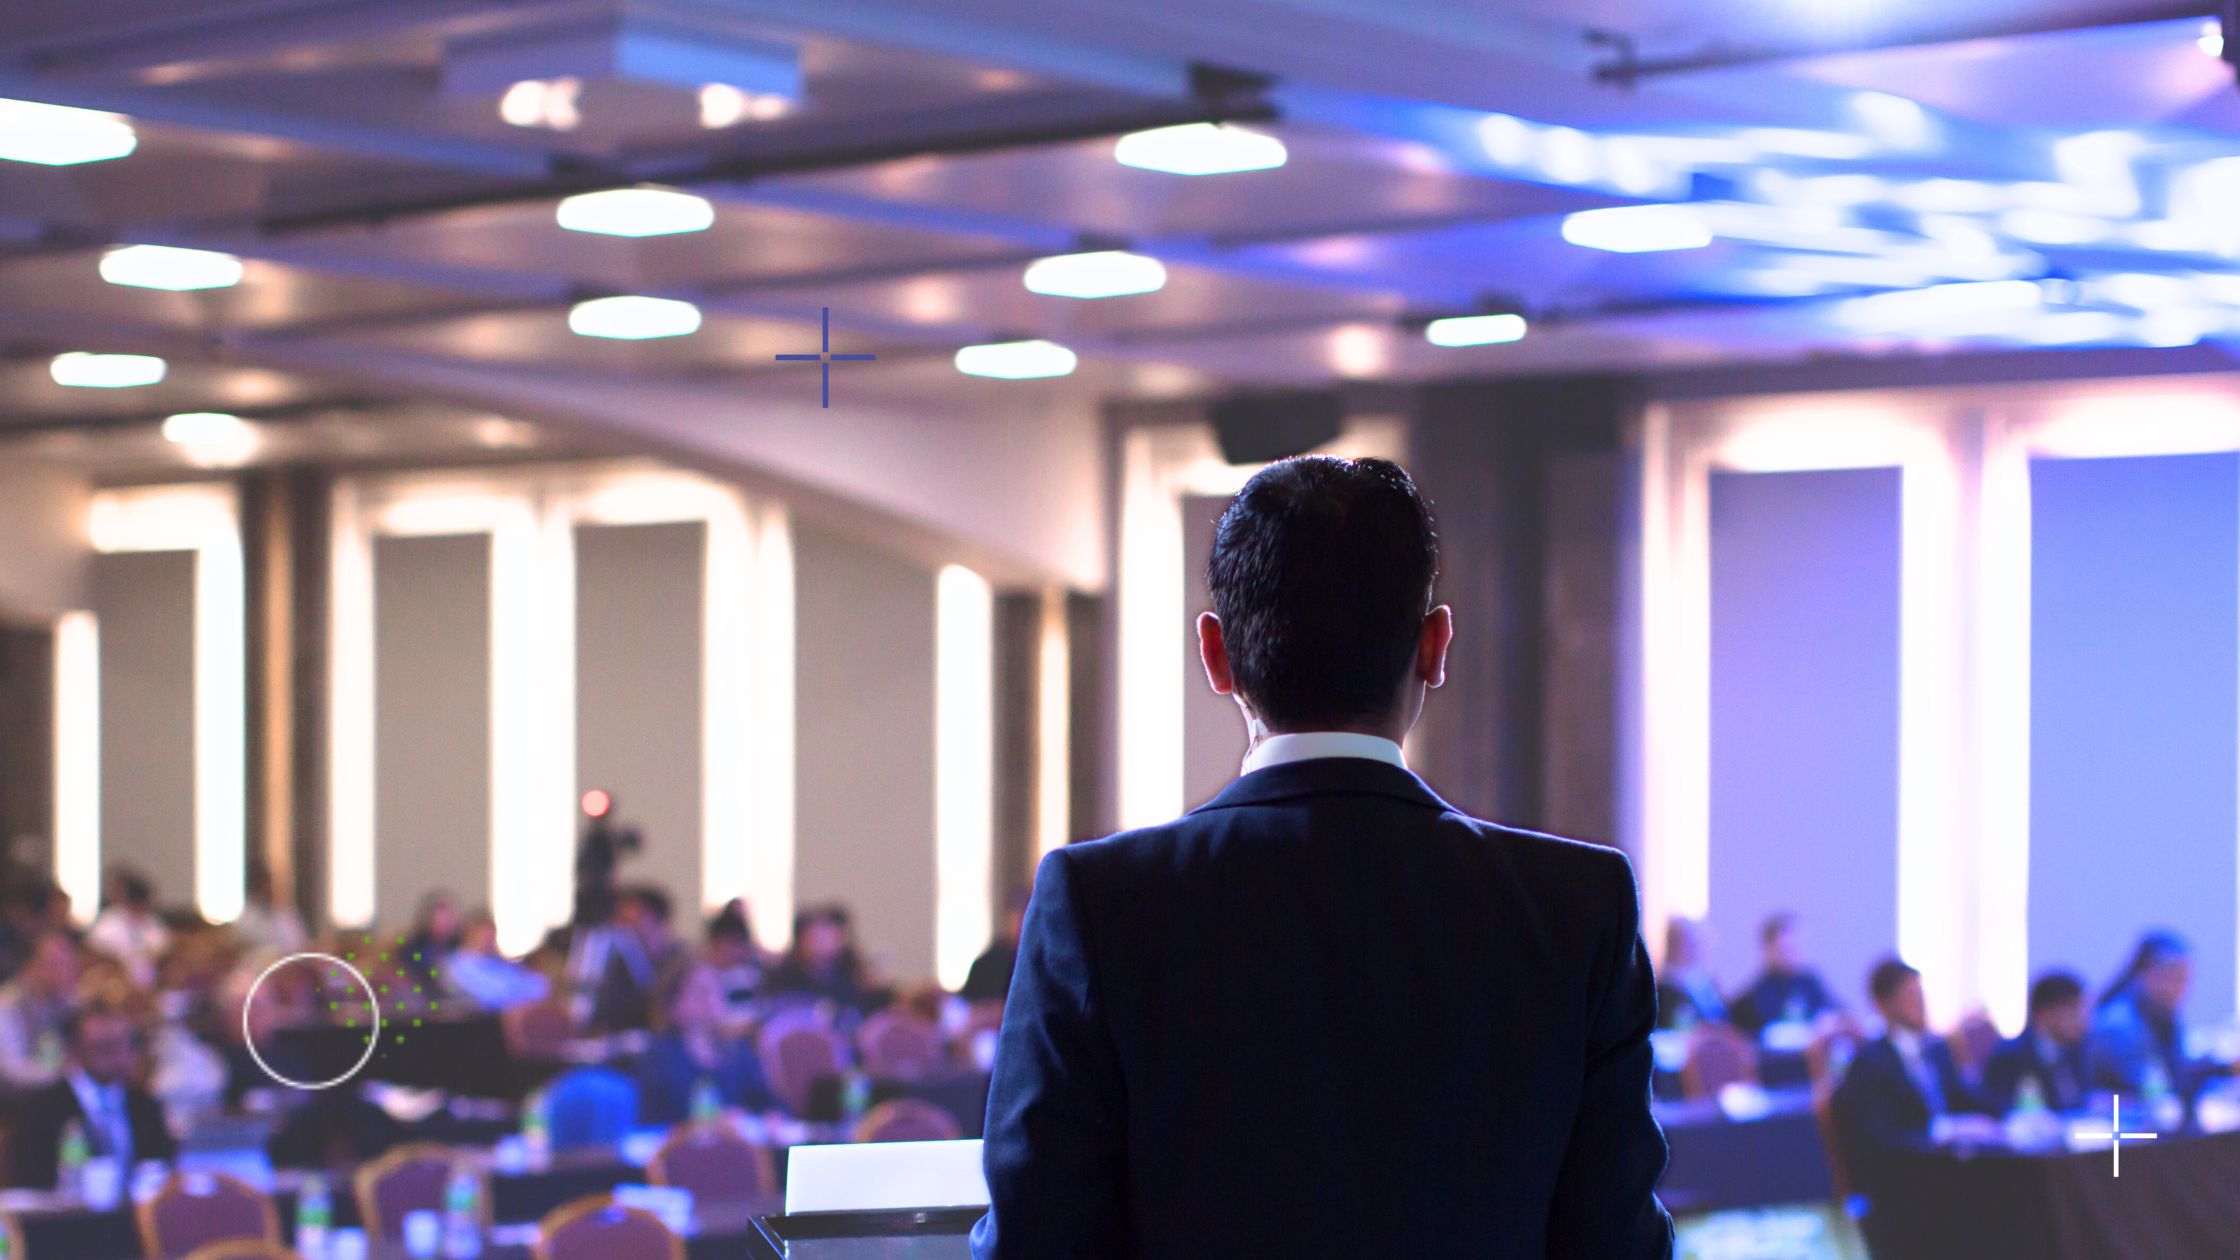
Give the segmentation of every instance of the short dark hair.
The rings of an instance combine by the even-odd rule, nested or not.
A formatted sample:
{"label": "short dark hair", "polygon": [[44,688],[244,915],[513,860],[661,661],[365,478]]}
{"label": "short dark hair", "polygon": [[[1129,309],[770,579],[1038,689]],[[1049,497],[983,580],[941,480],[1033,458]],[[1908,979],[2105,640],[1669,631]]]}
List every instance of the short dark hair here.
{"label": "short dark hair", "polygon": [[1886,958],[1875,965],[1870,974],[1868,986],[1872,998],[1878,1003],[1886,1001],[1896,994],[1907,980],[1920,977],[1917,969],[1897,958]]}
{"label": "short dark hair", "polygon": [[1796,921],[1796,916],[1793,912],[1781,911],[1770,915],[1762,921],[1759,931],[1760,945],[1769,944],[1792,928]]}
{"label": "short dark hair", "polygon": [[1350,724],[1387,716],[1415,653],[1437,575],[1437,542],[1430,510],[1405,470],[1388,460],[1308,456],[1277,461],[1254,475],[1230,502],[1219,521],[1205,579],[1222,630],[1235,684],[1263,721],[1273,728],[1298,730]]}
{"label": "short dark hair", "polygon": [[2082,1001],[2086,992],[2082,980],[2072,972],[2056,971],[2041,975],[2032,985],[2028,999],[2028,1014],[2034,1017],[2051,1008]]}

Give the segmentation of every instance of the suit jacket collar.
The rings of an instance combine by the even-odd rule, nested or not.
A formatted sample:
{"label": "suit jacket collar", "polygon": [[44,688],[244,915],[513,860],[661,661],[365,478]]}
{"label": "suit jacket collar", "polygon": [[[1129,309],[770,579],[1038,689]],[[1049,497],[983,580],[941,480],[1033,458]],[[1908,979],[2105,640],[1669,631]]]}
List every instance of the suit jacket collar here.
{"label": "suit jacket collar", "polygon": [[1209,801],[1190,813],[1253,806],[1320,795],[1377,795],[1441,812],[1459,812],[1437,795],[1414,772],[1380,761],[1350,757],[1330,757],[1278,764],[1240,776]]}

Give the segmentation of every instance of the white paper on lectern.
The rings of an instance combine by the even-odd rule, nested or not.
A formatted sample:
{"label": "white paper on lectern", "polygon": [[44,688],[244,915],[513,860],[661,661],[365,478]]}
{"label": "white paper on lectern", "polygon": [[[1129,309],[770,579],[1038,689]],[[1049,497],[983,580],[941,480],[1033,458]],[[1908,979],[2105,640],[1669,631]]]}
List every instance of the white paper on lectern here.
{"label": "white paper on lectern", "polygon": [[794,1146],[789,1153],[786,1199],[787,1213],[852,1210],[904,1210],[918,1208],[986,1206],[988,1197],[982,1162],[982,1141],[957,1140],[809,1146]]}

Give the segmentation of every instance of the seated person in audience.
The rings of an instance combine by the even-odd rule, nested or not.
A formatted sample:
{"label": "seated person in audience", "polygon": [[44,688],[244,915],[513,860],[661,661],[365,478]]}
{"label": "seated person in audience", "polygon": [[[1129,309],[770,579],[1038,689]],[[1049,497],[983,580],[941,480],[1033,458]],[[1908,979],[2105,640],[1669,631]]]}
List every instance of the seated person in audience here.
{"label": "seated person in audience", "polygon": [[62,1074],[65,1025],[83,962],[75,939],[66,931],[47,929],[35,938],[29,960],[14,978],[0,988],[0,1085],[17,1090],[36,1089],[56,1082]]}
{"label": "seated person in audience", "polygon": [[309,936],[301,916],[294,906],[278,899],[270,870],[261,862],[251,862],[246,875],[246,897],[242,912],[232,925],[235,940],[244,953],[257,956],[286,955],[302,951],[307,947]]}
{"label": "seated person in audience", "polygon": [[[1928,1033],[1926,1006],[1919,971],[1898,959],[1885,959],[1873,969],[1868,984],[1875,1006],[1887,1025],[1884,1035],[1858,1049],[1832,1099],[1836,1128],[1853,1184],[1872,1200],[1887,1184],[1890,1165],[1906,1153],[1932,1149],[1949,1131],[1966,1132],[1988,1124],[1981,1101],[1966,1084],[1945,1041]],[[1979,1118],[1973,1125],[1956,1120],[1969,1114]]]}
{"label": "seated person in audience", "polygon": [[795,917],[792,945],[784,960],[767,975],[765,993],[772,998],[829,1003],[846,1012],[863,1014],[884,1005],[887,996],[868,981],[865,968],[854,941],[851,922],[847,908],[836,904],[802,909]]}
{"label": "seated person in audience", "polygon": [[1724,1023],[1730,1018],[1727,1005],[1703,961],[1702,927],[1694,921],[1677,916],[1668,920],[1663,959],[1657,991],[1660,1028],[1685,1029],[1700,1023]]}
{"label": "seated person in audience", "polygon": [[1780,912],[1763,921],[1759,935],[1763,968],[1757,978],[1731,1004],[1732,1023],[1755,1035],[1774,1023],[1808,1023],[1838,1007],[1821,978],[1802,961],[1802,931],[1792,913]]}
{"label": "seated person in audience", "polygon": [[413,924],[400,944],[400,964],[417,976],[422,983],[438,978],[460,945],[463,934],[463,926],[455,897],[448,891],[439,889],[427,893],[420,901]]}
{"label": "seated person in audience", "polygon": [[725,1108],[759,1113],[777,1108],[751,1039],[725,1035],[722,1026],[725,1015],[721,985],[714,968],[703,964],[675,970],[657,995],[656,1034],[639,1063],[639,1122],[651,1125],[673,1125],[691,1116],[697,1092],[710,1088]]}
{"label": "seated person in audience", "polygon": [[551,992],[548,978],[533,968],[506,958],[498,948],[495,921],[487,911],[478,911],[466,919],[457,951],[452,956],[439,977],[445,986],[488,1010],[500,1010],[544,999]]}
{"label": "seated person in audience", "polygon": [[2089,1081],[2084,1048],[2088,1024],[2083,983],[2072,973],[2057,971],[2040,976],[2029,993],[2027,1025],[2019,1036],[2003,1042],[1984,1065],[1981,1090],[1992,1114],[2003,1115],[2014,1110],[2019,1093],[2032,1088],[2046,1107],[2061,1115],[2083,1110]]}
{"label": "seated person in audience", "polygon": [[122,962],[136,985],[151,989],[155,986],[157,960],[170,944],[170,933],[155,911],[153,887],[146,877],[128,867],[113,867],[105,882],[105,905],[86,934],[86,945]]}
{"label": "seated person in audience", "polygon": [[133,1083],[140,1075],[138,1034],[128,1015],[97,1005],[72,1012],[66,1023],[67,1065],[64,1077],[24,1099],[7,1141],[11,1186],[54,1189],[64,1133],[75,1123],[93,1155],[115,1159],[122,1171],[143,1160],[170,1161],[176,1154],[177,1144],[156,1099]]}
{"label": "seated person in audience", "polygon": [[958,995],[970,1003],[1001,1002],[1007,996],[1026,910],[1027,892],[1020,889],[1011,894],[1006,903],[1006,912],[1000,933],[984,952],[976,958]]}
{"label": "seated person in audience", "polygon": [[2191,982],[2190,946],[2174,932],[2154,931],[2141,938],[2127,967],[2098,1001],[2087,1043],[2086,1058],[2091,1087],[2142,1099],[2171,1095],[2190,1101],[2209,1077],[2230,1071],[2227,1067],[2189,1057],[2181,1009]]}
{"label": "seated person in audience", "polygon": [[735,898],[723,906],[708,922],[703,950],[706,963],[715,973],[728,1019],[736,1021],[749,1017],[764,981],[767,960],[755,941],[744,902]]}

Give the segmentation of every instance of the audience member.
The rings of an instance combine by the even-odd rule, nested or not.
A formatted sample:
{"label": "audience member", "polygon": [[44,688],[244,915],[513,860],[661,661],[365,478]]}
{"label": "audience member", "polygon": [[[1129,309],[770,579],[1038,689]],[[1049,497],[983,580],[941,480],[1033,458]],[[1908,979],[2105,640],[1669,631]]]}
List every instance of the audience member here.
{"label": "audience member", "polygon": [[469,999],[485,1009],[500,1010],[544,999],[551,992],[548,978],[533,968],[506,958],[498,947],[495,921],[487,911],[478,911],[466,919],[458,947],[442,970],[440,980],[450,991]]}
{"label": "audience member", "polygon": [[1774,1023],[1804,1023],[1838,1008],[1820,976],[1803,962],[1802,930],[1793,914],[1781,911],[1764,920],[1759,932],[1762,966],[1759,976],[1730,1004],[1734,1024],[1754,1035]]}
{"label": "audience member", "polygon": [[2092,1087],[2149,1101],[2171,1096],[2190,1101],[2202,1083],[2225,1068],[2189,1057],[2181,1009],[2191,983],[2191,949],[2184,939],[2169,931],[2153,931],[2142,937],[2125,969],[2098,1000],[2085,1053]]}
{"label": "audience member", "polygon": [[767,976],[766,991],[774,997],[830,1003],[842,1013],[865,1014],[883,1004],[886,996],[870,983],[853,937],[852,921],[846,908],[837,904],[803,909],[795,915],[793,938],[788,954]]}
{"label": "audience member", "polygon": [[65,1076],[24,1099],[7,1141],[11,1185],[41,1189],[55,1188],[61,1144],[70,1125],[76,1123],[92,1155],[114,1159],[120,1170],[129,1170],[137,1160],[169,1160],[176,1155],[176,1142],[156,1099],[133,1083],[140,1074],[138,1036],[128,1015],[96,1006],[72,1012],[66,1022],[67,1068]]}
{"label": "audience member", "polygon": [[1870,1204],[1892,1184],[1892,1168],[1909,1153],[1927,1150],[1938,1144],[1953,1118],[1985,1110],[1958,1070],[1947,1044],[1927,1032],[1926,1006],[1919,971],[1902,961],[1888,958],[1875,966],[1869,978],[1870,994],[1887,1027],[1884,1035],[1857,1050],[1832,1100],[1837,1132],[1853,1186],[1869,1198]]}
{"label": "audience member", "polygon": [[1727,1005],[1702,958],[1704,928],[1693,920],[1675,916],[1667,921],[1664,953],[1657,989],[1660,1028],[1686,1029],[1700,1023],[1725,1023],[1730,1018]]}
{"label": "audience member", "polygon": [[246,898],[242,912],[233,925],[234,936],[243,952],[253,956],[288,955],[303,951],[307,947],[309,934],[297,909],[277,898],[272,872],[262,862],[251,863],[247,873]]}
{"label": "audience member", "polygon": [[706,1089],[727,1108],[757,1112],[772,1110],[776,1105],[751,1041],[723,1034],[724,995],[714,968],[699,963],[673,972],[656,997],[656,1033],[639,1064],[639,1121],[644,1124],[665,1126],[681,1122],[694,1112],[696,1095]]}
{"label": "audience member", "polygon": [[134,870],[122,866],[111,869],[105,882],[105,904],[86,935],[87,945],[122,962],[137,986],[152,989],[155,985],[157,960],[170,943],[171,935],[155,911],[153,887],[146,877]]}
{"label": "audience member", "polygon": [[998,936],[974,962],[958,995],[970,1002],[1002,1002],[1007,995],[1016,959],[1026,909],[1027,893],[1022,889],[1011,894],[1006,903],[1006,911]]}
{"label": "audience member", "polygon": [[751,1015],[764,981],[768,960],[754,940],[750,921],[744,902],[735,898],[723,906],[709,921],[705,934],[704,957],[715,973],[722,994],[727,1017],[735,1022]]}
{"label": "audience member", "polygon": [[81,970],[80,950],[74,938],[65,931],[47,929],[34,939],[29,959],[18,974],[0,989],[0,1085],[20,1090],[44,1087],[57,1081],[62,1073],[65,1025]]}
{"label": "audience member", "polygon": [[2029,991],[2027,1025],[2019,1036],[2003,1042],[1984,1065],[1981,1090],[1992,1114],[2003,1115],[2014,1109],[2019,1094],[2028,1085],[2051,1111],[2066,1114],[2084,1109],[2089,1082],[2085,1052],[2088,1023],[2083,983],[2074,974],[2058,970],[2040,976]]}
{"label": "audience member", "polygon": [[417,909],[413,923],[400,944],[400,963],[425,983],[436,979],[459,947],[464,933],[455,896],[446,890],[434,890],[423,896]]}

